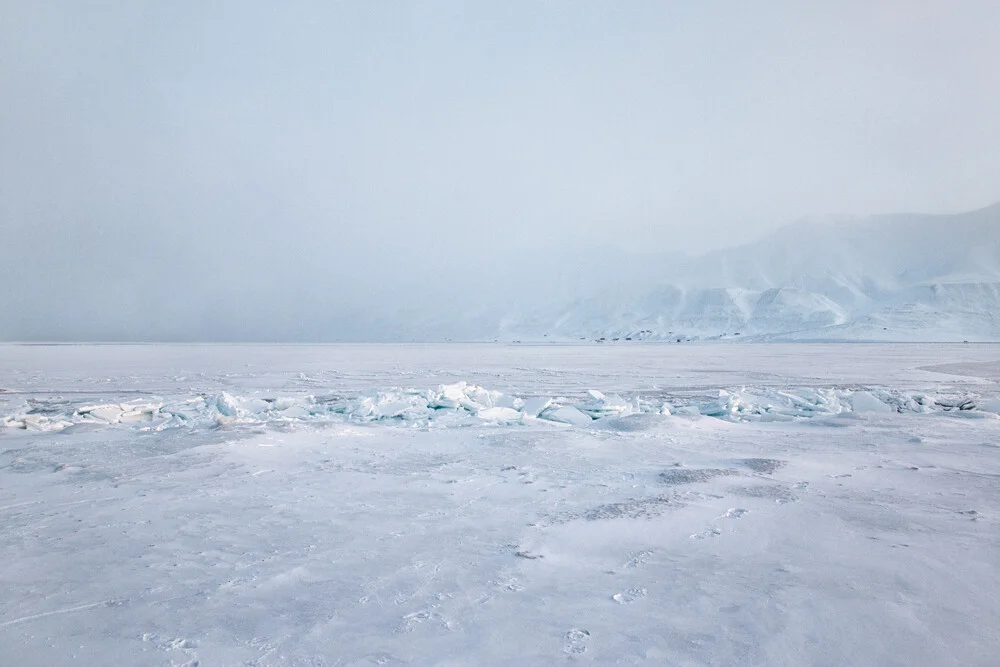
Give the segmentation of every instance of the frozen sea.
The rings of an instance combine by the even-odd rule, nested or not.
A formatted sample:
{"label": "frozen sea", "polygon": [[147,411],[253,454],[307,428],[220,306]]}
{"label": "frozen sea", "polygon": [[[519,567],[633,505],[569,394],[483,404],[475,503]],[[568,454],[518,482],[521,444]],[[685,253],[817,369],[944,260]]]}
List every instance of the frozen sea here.
{"label": "frozen sea", "polygon": [[0,665],[548,665],[565,663],[679,665],[997,665],[1000,636],[1000,345],[788,345],[481,345],[281,346],[201,345],[0,345]]}

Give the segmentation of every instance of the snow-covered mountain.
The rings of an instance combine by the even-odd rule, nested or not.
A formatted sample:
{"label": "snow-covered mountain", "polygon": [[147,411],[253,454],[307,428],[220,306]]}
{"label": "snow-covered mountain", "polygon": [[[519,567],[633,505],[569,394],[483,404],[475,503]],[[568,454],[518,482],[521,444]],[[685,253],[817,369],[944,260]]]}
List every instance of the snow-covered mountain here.
{"label": "snow-covered mountain", "polygon": [[495,280],[479,279],[474,307],[446,303],[445,312],[421,303],[383,317],[379,328],[388,339],[545,340],[715,340],[809,340],[1000,341],[1000,209],[1000,204],[959,215],[895,215],[829,222],[802,222],[790,225],[756,242],[695,257],[676,255],[630,255],[621,251],[567,248],[559,252],[517,258],[517,272],[487,266],[481,275],[504,276]]}
{"label": "snow-covered mountain", "polygon": [[[98,272],[74,285],[76,297],[53,305],[64,316],[51,318],[32,299],[31,289],[0,290],[0,340],[218,340],[310,342],[411,341],[743,340],[1000,341],[1000,209],[999,205],[959,215],[896,215],[853,220],[796,223],[749,244],[691,257],[678,253],[635,253],[569,236],[550,243],[521,238],[480,252],[443,252],[440,257],[407,256],[404,250],[370,257],[364,268],[333,264],[322,247],[304,249],[295,270],[266,269],[215,275],[196,262],[191,272],[171,273],[163,267],[128,271],[130,282],[122,284]],[[49,275],[23,261],[17,270],[0,268],[29,288],[32,269],[38,281]],[[51,269],[66,291],[74,274]],[[116,257],[97,256],[114,268]]]}
{"label": "snow-covered mountain", "polygon": [[838,222],[802,222],[784,228],[756,242],[694,258],[677,258],[659,267],[659,279],[650,280],[649,260],[632,259],[631,265],[644,279],[625,294],[619,287],[616,295],[601,294],[581,295],[546,316],[537,309],[520,317],[507,316],[503,336],[568,338],[699,339],[730,338],[820,340],[1000,340],[1000,209],[999,205],[960,215],[897,215]]}

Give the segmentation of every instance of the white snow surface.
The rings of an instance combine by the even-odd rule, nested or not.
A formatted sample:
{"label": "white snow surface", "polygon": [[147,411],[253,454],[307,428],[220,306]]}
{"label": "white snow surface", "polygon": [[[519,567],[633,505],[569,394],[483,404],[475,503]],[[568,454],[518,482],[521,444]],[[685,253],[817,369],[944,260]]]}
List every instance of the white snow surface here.
{"label": "white snow surface", "polygon": [[753,664],[992,665],[1000,638],[1000,448],[1000,345],[647,345],[205,346],[0,346],[0,589],[0,664],[204,665]]}

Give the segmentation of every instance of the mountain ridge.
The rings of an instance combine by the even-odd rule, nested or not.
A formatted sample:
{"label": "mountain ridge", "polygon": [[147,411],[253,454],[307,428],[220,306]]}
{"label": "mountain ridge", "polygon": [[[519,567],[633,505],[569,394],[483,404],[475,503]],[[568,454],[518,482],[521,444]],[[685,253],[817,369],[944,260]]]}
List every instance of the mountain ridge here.
{"label": "mountain ridge", "polygon": [[[547,317],[539,310],[520,318],[508,316],[500,338],[691,340],[733,339],[754,340],[1000,340],[1000,203],[961,214],[900,214],[873,216],[849,221],[793,223],[753,242],[689,258],[662,269],[657,284],[646,284],[619,300],[599,294],[578,297]],[[648,267],[635,267],[636,273],[648,273]]]}

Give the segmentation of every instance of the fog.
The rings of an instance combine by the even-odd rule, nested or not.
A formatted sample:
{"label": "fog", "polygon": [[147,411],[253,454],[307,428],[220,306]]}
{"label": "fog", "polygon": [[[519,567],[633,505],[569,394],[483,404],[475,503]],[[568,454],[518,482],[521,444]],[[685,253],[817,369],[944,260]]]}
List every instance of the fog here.
{"label": "fog", "polygon": [[913,211],[939,213],[976,209],[1000,198],[1000,4],[991,1],[945,2],[528,2],[468,3],[29,2],[2,0],[0,9],[0,340],[378,340],[377,320],[436,308],[445,318],[456,303],[482,303],[498,309],[539,285],[571,291],[596,272],[628,272],[630,254],[698,253],[746,242],[801,218]]}

